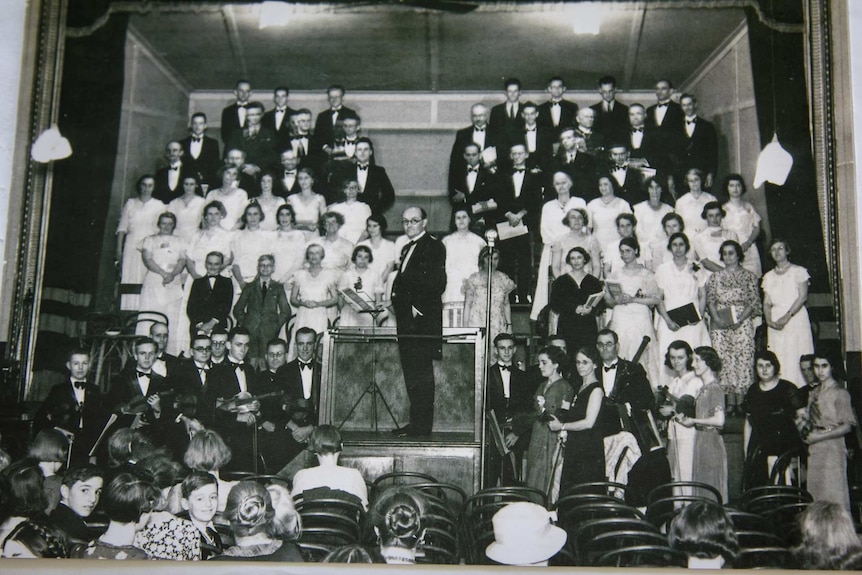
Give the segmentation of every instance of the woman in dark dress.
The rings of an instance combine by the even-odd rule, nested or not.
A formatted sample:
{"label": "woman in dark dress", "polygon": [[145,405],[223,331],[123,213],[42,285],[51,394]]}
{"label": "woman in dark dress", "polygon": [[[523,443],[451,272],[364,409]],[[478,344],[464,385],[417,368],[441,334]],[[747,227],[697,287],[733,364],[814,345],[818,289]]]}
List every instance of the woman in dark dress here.
{"label": "woman in dark dress", "polygon": [[565,431],[568,435],[565,447],[565,455],[561,480],[561,493],[567,486],[596,481],[606,481],[604,449],[603,439],[604,427],[601,423],[601,415],[604,402],[604,391],[596,376],[596,370],[601,364],[595,345],[580,347],[575,354],[575,367],[583,383],[576,394],[571,408],[565,417],[565,421],[561,421],[555,417],[547,424],[551,431]]}
{"label": "woman in dark dress", "polygon": [[586,303],[589,296],[603,291],[603,286],[597,278],[585,271],[585,266],[591,262],[591,255],[583,247],[574,247],[566,254],[566,261],[572,269],[554,281],[550,299],[551,310],[558,315],[556,334],[566,340],[569,350],[576,350],[581,347],[594,346],[597,336],[596,314],[603,306],[603,300],[599,299],[595,307],[587,306]]}
{"label": "woman in dark dress", "polygon": [[797,406],[795,400],[797,389],[795,385],[778,377],[780,372],[780,363],[775,353],[768,350],[760,350],[755,357],[755,369],[759,382],[748,389],[743,405],[743,409],[747,416],[744,429],[744,441],[752,486],[768,484],[774,458],[792,449],[800,449],[803,445],[794,421],[794,417]]}

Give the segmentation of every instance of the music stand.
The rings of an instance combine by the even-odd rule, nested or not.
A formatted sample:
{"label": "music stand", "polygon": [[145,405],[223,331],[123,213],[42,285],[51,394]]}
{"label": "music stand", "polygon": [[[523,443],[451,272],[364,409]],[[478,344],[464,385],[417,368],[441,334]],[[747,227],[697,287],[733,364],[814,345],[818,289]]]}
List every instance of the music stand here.
{"label": "music stand", "polygon": [[384,396],[377,381],[376,368],[377,361],[376,346],[376,332],[378,317],[384,311],[372,306],[354,291],[341,289],[341,293],[346,296],[350,304],[360,308],[357,312],[371,315],[372,319],[371,344],[371,380],[337,428],[341,429],[344,426],[366,396],[371,394],[371,416],[374,433],[379,433],[379,419],[377,409],[377,399],[379,398],[396,428],[399,427],[398,422]]}

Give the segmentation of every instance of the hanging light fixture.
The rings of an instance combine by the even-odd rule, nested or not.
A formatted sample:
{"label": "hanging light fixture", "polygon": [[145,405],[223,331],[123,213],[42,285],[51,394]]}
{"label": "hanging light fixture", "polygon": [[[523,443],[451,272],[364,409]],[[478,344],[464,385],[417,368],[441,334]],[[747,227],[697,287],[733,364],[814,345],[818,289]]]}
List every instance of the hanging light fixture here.
{"label": "hanging light fixture", "polygon": [[34,161],[41,163],[47,163],[69,157],[72,153],[72,149],[68,139],[62,136],[57,126],[53,125],[40,134],[31,147],[31,156]]}

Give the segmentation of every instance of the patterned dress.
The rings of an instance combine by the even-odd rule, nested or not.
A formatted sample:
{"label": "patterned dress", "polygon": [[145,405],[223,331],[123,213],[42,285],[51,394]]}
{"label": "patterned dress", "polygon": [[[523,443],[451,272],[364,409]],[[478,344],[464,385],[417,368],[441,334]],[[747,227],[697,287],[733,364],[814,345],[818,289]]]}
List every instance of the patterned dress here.
{"label": "patterned dress", "polygon": [[544,492],[548,492],[552,475],[552,470],[559,443],[559,433],[550,431],[547,425],[547,421],[542,420],[542,414],[553,414],[560,418],[570,409],[574,396],[574,391],[567,381],[561,378],[552,383],[544,382],[535,393],[533,399],[535,408],[529,447],[527,451],[527,458],[526,485],[540,490]]}
{"label": "patterned dress", "polygon": [[[696,425],[693,473],[693,480],[716,487],[723,497],[723,503],[728,501],[728,467],[726,450],[720,429],[715,427]],[[702,387],[699,394],[696,398],[696,419],[711,418],[719,410],[724,411],[725,406],[724,393],[721,388],[715,381]]]}
{"label": "patterned dress", "polygon": [[[828,501],[843,505],[846,509],[850,509],[849,490],[847,480],[847,453],[844,436],[813,443],[808,446],[808,490],[816,501]],[[838,385],[834,383],[825,387],[821,385],[810,392],[808,409],[809,419],[815,431],[824,431],[829,430],[843,423],[858,425],[853,411],[849,392]]]}
{"label": "patterned dress", "polygon": [[[491,341],[506,328],[506,318],[511,315],[506,312],[509,307],[509,295],[516,287],[514,281],[501,271],[494,271],[492,278],[491,316],[491,332],[488,337]],[[469,316],[465,316],[463,320],[463,326],[482,327],[486,324],[487,287],[487,273],[479,270],[466,279],[463,284],[463,291],[465,298],[472,297],[472,304]]]}
{"label": "patterned dress", "polygon": [[[814,347],[810,321],[807,309],[804,305],[781,330],[768,328],[768,348],[776,354],[781,365],[781,376],[799,387],[806,383],[799,367],[800,355],[813,353]],[[772,303],[771,320],[777,319],[786,314],[799,295],[799,284],[808,281],[810,277],[807,270],[802,266],[792,265],[781,274],[774,269],[764,275],[761,282],[764,292]]]}
{"label": "patterned dress", "polygon": [[194,561],[201,559],[200,535],[198,530],[191,521],[185,520],[165,514],[164,520],[151,521],[149,525],[135,535],[135,546],[143,550],[153,559],[160,559]]}
{"label": "patterned dress", "polygon": [[727,393],[735,393],[744,395],[755,379],[753,371],[755,349],[754,332],[755,332],[754,319],[762,313],[757,278],[752,272],[740,267],[732,270],[725,270],[711,275],[707,283],[707,302],[717,309],[732,308],[738,313],[745,307],[750,306],[753,311],[750,317],[733,328],[717,328],[713,325],[709,333],[714,348],[722,359],[721,386]]}

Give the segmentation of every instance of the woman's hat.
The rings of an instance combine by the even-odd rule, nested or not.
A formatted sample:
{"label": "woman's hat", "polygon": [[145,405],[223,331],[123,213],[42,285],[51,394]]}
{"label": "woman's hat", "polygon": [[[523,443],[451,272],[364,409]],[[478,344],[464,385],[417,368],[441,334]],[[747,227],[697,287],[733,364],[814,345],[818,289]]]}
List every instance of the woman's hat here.
{"label": "woman's hat", "polygon": [[509,565],[527,565],[544,561],[554,556],[563,546],[567,539],[566,531],[551,524],[551,518],[555,515],[538,504],[526,502],[515,502],[507,505],[498,511],[492,518],[495,540],[486,549],[486,556],[496,562]]}

